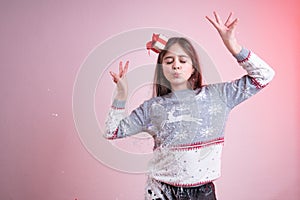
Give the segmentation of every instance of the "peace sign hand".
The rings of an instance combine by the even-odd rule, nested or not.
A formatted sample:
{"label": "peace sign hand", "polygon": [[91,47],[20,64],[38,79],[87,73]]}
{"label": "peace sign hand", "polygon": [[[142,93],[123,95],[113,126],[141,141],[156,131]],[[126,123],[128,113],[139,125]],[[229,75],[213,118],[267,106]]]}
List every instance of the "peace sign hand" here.
{"label": "peace sign hand", "polygon": [[123,65],[121,60],[119,63],[119,72],[118,74],[111,71],[109,72],[117,86],[117,93],[115,98],[119,100],[126,100],[127,98],[128,92],[128,87],[126,75],[127,74],[129,61],[128,60],[123,68]]}
{"label": "peace sign hand", "polygon": [[223,23],[219,15],[215,12],[213,12],[214,16],[215,16],[215,20],[214,20],[207,16],[206,17],[215,28],[216,28],[220,35],[225,45],[230,52],[234,55],[238,54],[241,50],[242,49],[241,45],[238,44],[236,39],[235,34],[236,27],[238,23],[238,18],[232,20],[232,11],[229,15],[225,23]]}

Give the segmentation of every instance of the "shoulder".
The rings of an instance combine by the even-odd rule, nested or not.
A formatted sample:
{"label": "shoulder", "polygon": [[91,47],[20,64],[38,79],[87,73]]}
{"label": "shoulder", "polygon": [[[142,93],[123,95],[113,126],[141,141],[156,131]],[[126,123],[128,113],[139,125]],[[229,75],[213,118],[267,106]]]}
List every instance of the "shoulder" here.
{"label": "shoulder", "polygon": [[203,97],[210,99],[213,98],[218,97],[226,91],[226,89],[230,83],[232,81],[227,81],[229,82],[221,82],[208,84],[204,85],[200,88],[195,90],[196,95],[198,98]]}
{"label": "shoulder", "polygon": [[229,82],[220,82],[216,83],[206,84],[204,85],[200,88],[195,89],[195,91],[196,95],[200,95],[202,93],[209,93],[217,90],[222,88],[222,87],[228,83]]}
{"label": "shoulder", "polygon": [[151,105],[159,103],[160,104],[164,103],[166,101],[167,97],[165,96],[160,96],[158,97],[153,97],[144,101],[141,105],[143,107],[147,107],[147,108],[151,107]]}

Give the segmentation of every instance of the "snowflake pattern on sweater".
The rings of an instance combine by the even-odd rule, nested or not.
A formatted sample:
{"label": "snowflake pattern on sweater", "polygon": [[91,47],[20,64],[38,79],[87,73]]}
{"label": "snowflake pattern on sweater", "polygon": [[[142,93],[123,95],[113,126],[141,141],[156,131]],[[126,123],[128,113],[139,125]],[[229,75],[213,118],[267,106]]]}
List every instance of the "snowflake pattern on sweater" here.
{"label": "snowflake pattern on sweater", "polygon": [[221,175],[221,155],[223,146],[225,125],[230,111],[236,106],[257,93],[271,81],[275,73],[272,68],[251,51],[243,48],[241,52],[236,56],[239,64],[247,71],[247,74],[236,80],[232,81],[207,85],[195,90],[186,90],[176,91],[163,96],[151,98],[132,111],[129,116],[125,116],[125,101],[114,100],[113,105],[110,110],[106,123],[106,132],[105,137],[108,139],[122,138],[136,134],[140,132],[147,132],[154,138],[154,152],[152,161],[149,164],[149,178],[176,186],[186,187],[197,186],[216,179]]}

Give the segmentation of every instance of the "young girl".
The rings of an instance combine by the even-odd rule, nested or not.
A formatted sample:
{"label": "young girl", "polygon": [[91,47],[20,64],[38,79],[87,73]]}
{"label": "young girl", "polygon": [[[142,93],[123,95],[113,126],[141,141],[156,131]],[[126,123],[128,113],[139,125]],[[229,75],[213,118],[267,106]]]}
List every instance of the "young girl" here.
{"label": "young girl", "polygon": [[154,79],[154,97],[146,101],[133,111],[127,118],[124,109],[127,96],[126,74],[128,69],[128,60],[124,67],[120,61],[118,74],[111,72],[114,81],[117,85],[117,93],[109,113],[106,123],[107,131],[105,135],[108,139],[121,138],[142,132],[148,132],[154,138],[154,151],[153,158],[149,164],[149,171],[145,195],[146,200],[167,200],[184,199],[197,200],[212,200],[216,199],[213,181],[220,177],[221,156],[224,139],[224,128],[229,112],[237,105],[255,94],[270,82],[274,75],[274,71],[254,53],[239,45],[235,37],[235,30],[239,19],[231,20],[232,13],[223,25],[218,14],[214,12],[215,20],[206,17],[218,31],[226,47],[242,67],[247,71],[246,75],[235,81],[208,85],[202,85],[202,78],[197,54],[191,43],[186,38],[170,38],[163,49],[152,49],[159,52]]}

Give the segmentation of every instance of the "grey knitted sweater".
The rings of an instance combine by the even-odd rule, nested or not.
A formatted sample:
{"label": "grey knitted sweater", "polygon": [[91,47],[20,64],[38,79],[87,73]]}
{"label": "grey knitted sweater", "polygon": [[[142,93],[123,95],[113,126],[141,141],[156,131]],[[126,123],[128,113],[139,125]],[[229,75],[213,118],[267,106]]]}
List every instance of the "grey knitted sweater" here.
{"label": "grey knitted sweater", "polygon": [[236,57],[238,62],[248,73],[235,81],[207,85],[195,90],[184,90],[173,92],[163,96],[152,98],[142,103],[139,107],[132,111],[129,116],[125,116],[125,101],[114,100],[106,122],[106,132],[105,137],[109,139],[114,139],[126,137],[141,132],[147,132],[154,138],[154,151],[153,158],[149,164],[149,177],[153,179],[177,186],[187,187],[200,185],[216,179],[220,176],[221,156],[224,139],[224,130],[228,115],[234,107],[255,94],[267,85],[271,80],[275,74],[271,67],[267,64],[255,54],[244,48]]}

